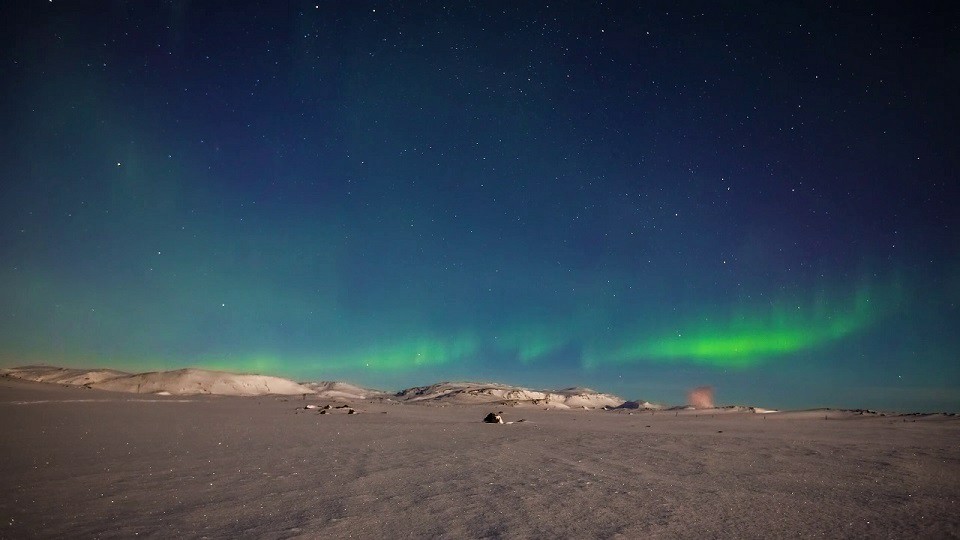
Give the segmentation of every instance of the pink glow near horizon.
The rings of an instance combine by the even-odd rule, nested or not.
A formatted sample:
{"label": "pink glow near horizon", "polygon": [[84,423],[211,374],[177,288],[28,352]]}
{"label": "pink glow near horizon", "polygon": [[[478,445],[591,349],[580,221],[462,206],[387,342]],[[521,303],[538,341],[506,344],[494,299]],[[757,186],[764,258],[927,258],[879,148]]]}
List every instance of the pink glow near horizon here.
{"label": "pink glow near horizon", "polygon": [[689,391],[687,397],[690,405],[697,409],[713,408],[714,406],[713,398],[714,392],[712,386],[700,386]]}

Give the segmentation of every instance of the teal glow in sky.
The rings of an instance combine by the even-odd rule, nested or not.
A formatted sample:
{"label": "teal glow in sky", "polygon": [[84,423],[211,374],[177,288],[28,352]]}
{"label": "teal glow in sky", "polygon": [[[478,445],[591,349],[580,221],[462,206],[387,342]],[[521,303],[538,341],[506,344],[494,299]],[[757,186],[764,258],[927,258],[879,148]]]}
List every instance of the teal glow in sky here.
{"label": "teal glow in sky", "polygon": [[951,17],[901,6],[796,7],[684,6],[436,6],[423,4],[290,4],[286,10],[267,3],[79,6],[68,2],[21,2],[5,18],[2,181],[0,197],[0,363],[115,367],[139,371],[191,366],[262,372],[302,379],[338,379],[390,389],[451,379],[488,379],[539,387],[585,385],[635,398],[681,403],[688,388],[709,383],[719,400],[779,407],[835,406],[959,410],[960,248],[954,129],[958,83],[946,43]]}

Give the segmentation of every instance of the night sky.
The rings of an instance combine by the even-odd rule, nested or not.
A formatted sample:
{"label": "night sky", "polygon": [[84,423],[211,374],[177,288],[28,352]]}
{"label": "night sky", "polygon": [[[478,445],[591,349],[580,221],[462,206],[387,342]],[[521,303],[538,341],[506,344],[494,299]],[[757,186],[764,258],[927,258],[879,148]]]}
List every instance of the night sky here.
{"label": "night sky", "polygon": [[634,398],[681,403],[688,387],[713,385],[718,402],[790,408],[836,406],[960,411],[960,199],[957,138],[960,55],[957,11],[949,4],[728,2],[515,3],[511,2],[117,2],[22,0],[3,7],[0,161],[0,364],[9,366],[36,363],[142,371],[193,366],[273,374],[303,380],[338,379],[388,390],[446,380],[491,380],[540,388],[582,385]]}

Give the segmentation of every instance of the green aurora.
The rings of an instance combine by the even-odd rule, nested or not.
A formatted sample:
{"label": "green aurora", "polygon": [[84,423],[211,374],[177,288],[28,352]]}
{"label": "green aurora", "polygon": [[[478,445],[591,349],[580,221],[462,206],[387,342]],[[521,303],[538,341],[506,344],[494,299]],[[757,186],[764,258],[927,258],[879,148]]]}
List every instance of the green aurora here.
{"label": "green aurora", "polygon": [[[515,325],[507,329],[493,329],[489,334],[467,331],[454,332],[452,337],[429,334],[409,339],[379,339],[374,343],[361,344],[340,354],[328,354],[323,357],[300,357],[295,363],[299,369],[309,366],[328,371],[367,371],[389,373],[426,369],[473,361],[493,351],[513,358],[524,366],[548,360],[551,356],[568,349],[580,348],[579,364],[586,369],[647,362],[665,362],[737,369],[753,367],[790,354],[831,344],[865,330],[898,308],[903,300],[903,289],[899,280],[879,286],[861,284],[852,295],[817,295],[812,301],[782,300],[766,307],[740,308],[733,312],[716,309],[714,313],[672,325],[678,330],[656,333],[635,323],[634,330],[600,340],[598,324],[583,317],[557,322],[553,327],[542,322]],[[249,371],[283,373],[292,362],[267,354],[201,362],[204,367],[225,369],[241,367]]]}
{"label": "green aurora", "polygon": [[322,365],[327,368],[336,369],[362,369],[378,371],[402,371],[446,364],[475,356],[480,348],[480,340],[474,336],[467,333],[463,333],[452,338],[444,339],[433,337],[422,337],[397,343],[365,348],[361,348],[359,352],[345,355],[341,357],[323,361]]}
{"label": "green aurora", "polygon": [[676,325],[677,330],[646,337],[624,340],[612,349],[595,349],[584,355],[584,366],[588,368],[606,364],[621,364],[650,361],[698,364],[724,368],[748,368],[768,361],[773,358],[827,345],[866,329],[894,311],[903,302],[902,285],[898,279],[879,287],[865,283],[859,286],[851,296],[819,294],[813,301],[784,300],[764,308],[740,309],[735,313],[715,313]]}

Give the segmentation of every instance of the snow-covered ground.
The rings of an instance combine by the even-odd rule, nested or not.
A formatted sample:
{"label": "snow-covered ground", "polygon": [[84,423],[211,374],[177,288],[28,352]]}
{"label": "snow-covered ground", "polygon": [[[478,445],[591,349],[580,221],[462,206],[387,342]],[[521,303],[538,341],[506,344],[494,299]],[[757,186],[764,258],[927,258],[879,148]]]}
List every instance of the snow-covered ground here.
{"label": "snow-covered ground", "polygon": [[[439,406],[374,399],[350,402],[358,414],[341,414],[344,395],[231,397],[200,395],[183,398],[113,392],[0,378],[0,538],[144,537],[277,538],[476,537],[773,538],[796,537],[942,538],[960,535],[960,421],[954,416],[896,416],[836,410],[765,414],[731,408],[718,415],[692,410],[567,410],[446,402]],[[501,411],[505,424],[482,424],[485,413]]]}

